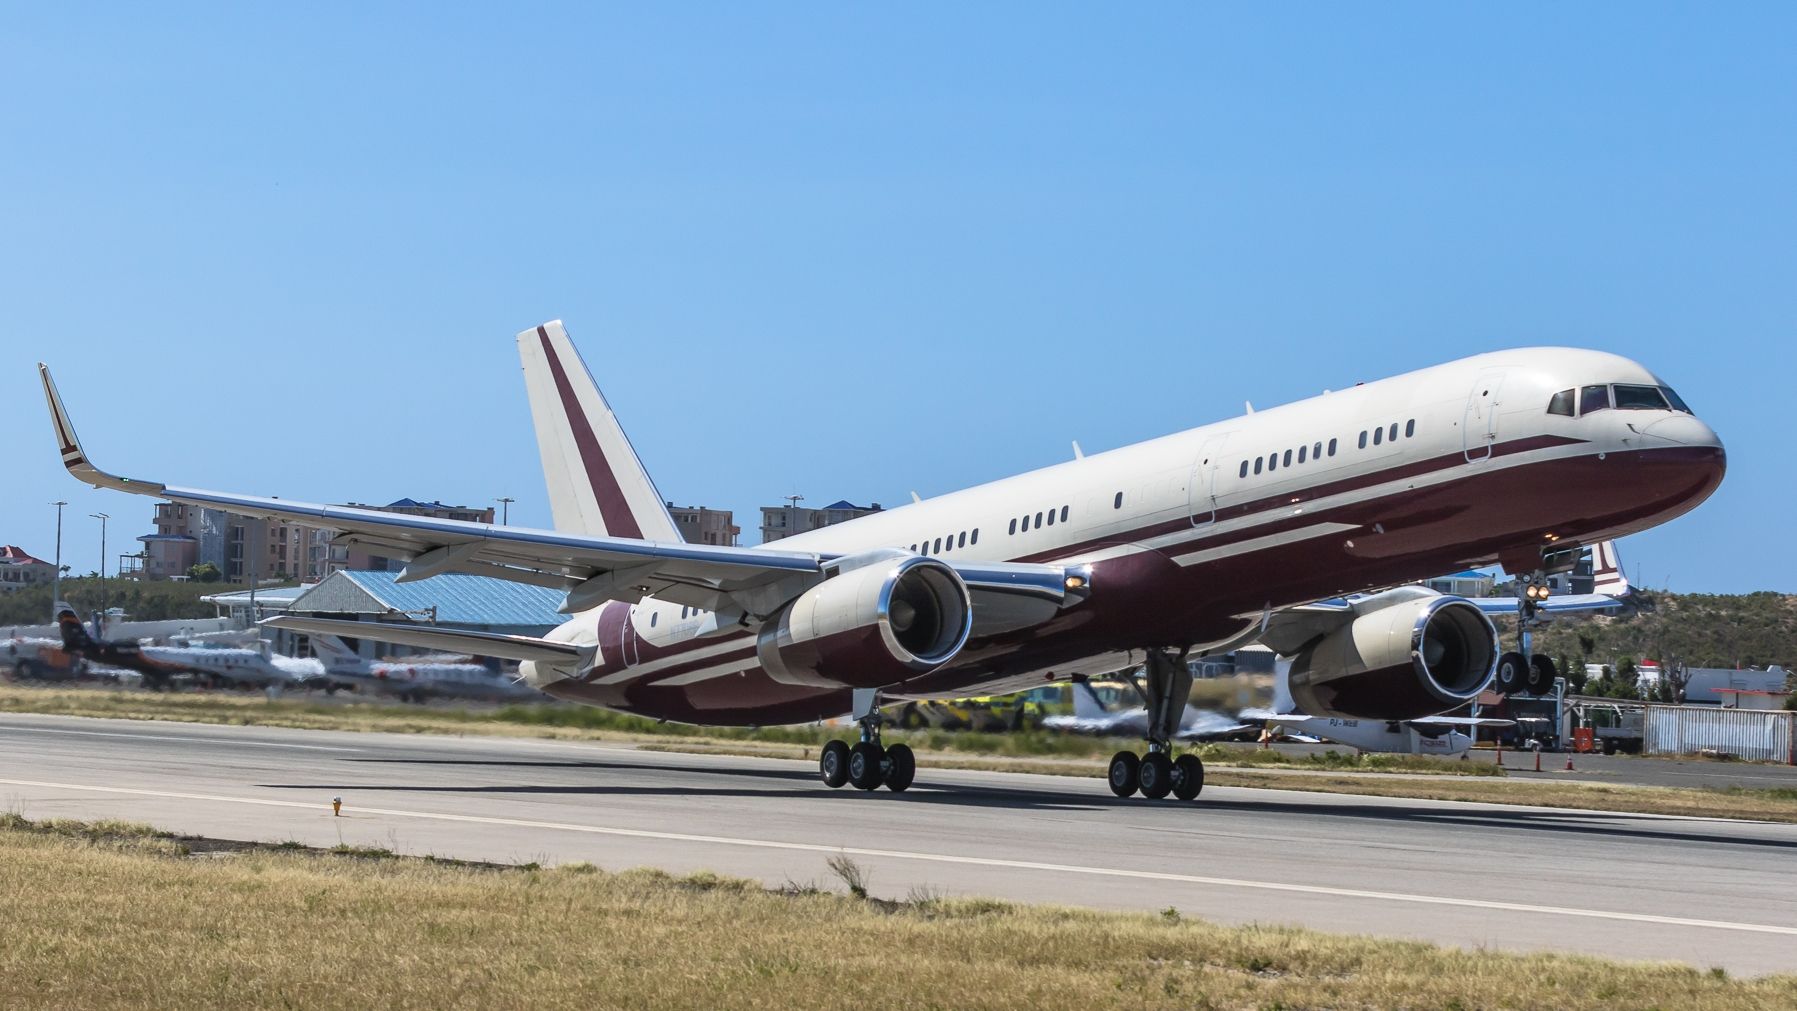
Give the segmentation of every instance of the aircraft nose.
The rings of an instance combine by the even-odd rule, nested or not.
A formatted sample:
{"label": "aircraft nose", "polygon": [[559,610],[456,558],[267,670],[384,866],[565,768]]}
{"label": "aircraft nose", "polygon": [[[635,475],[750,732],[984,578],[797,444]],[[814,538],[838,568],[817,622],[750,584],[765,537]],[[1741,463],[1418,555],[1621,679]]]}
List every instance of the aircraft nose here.
{"label": "aircraft nose", "polygon": [[1657,421],[1641,430],[1644,436],[1681,446],[1722,450],[1722,445],[1716,432],[1706,423],[1692,415],[1676,414]]}

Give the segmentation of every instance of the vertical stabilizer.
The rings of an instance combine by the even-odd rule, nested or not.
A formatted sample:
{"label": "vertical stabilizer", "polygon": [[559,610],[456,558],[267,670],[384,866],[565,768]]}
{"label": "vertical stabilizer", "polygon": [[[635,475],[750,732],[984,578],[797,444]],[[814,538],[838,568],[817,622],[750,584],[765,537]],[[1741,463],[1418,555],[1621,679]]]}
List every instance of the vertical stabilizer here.
{"label": "vertical stabilizer", "polygon": [[558,319],[517,334],[526,385],[556,530],[568,533],[679,542],[681,538],[664,503]]}
{"label": "vertical stabilizer", "polygon": [[1627,596],[1632,591],[1622,569],[1614,541],[1605,541],[1597,544],[1593,549],[1593,593],[1619,598]]}

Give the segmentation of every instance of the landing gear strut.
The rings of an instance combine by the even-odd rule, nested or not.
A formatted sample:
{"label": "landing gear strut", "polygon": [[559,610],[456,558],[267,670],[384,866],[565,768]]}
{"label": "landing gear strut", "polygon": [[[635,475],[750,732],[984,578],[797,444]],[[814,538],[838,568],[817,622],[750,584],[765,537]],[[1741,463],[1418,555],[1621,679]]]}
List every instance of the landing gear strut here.
{"label": "landing gear strut", "polygon": [[1172,756],[1172,742],[1179,729],[1192,680],[1183,649],[1174,654],[1163,650],[1151,650],[1148,654],[1143,683],[1137,686],[1147,710],[1146,753],[1139,756],[1133,751],[1118,752],[1111,760],[1107,777],[1110,788],[1118,797],[1128,797],[1138,792],[1151,799],[1161,799],[1171,794],[1181,800],[1194,800],[1202,790],[1204,778],[1203,762],[1194,754]]}
{"label": "landing gear strut", "polygon": [[827,787],[838,788],[847,784],[864,791],[874,790],[883,785],[892,792],[902,792],[912,784],[915,776],[915,759],[912,750],[902,742],[883,748],[880,733],[883,720],[879,710],[877,690],[855,689],[852,717],[860,729],[860,740],[852,746],[839,740],[828,741],[820,754],[819,766],[820,778]]}

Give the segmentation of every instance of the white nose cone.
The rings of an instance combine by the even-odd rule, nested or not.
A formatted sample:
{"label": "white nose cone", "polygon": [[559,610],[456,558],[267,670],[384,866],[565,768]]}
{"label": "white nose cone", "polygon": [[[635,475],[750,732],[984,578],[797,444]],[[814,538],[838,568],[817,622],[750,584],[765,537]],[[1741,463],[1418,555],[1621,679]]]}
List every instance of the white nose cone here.
{"label": "white nose cone", "polygon": [[1707,424],[1691,415],[1678,414],[1658,420],[1641,431],[1644,436],[1676,445],[1699,447],[1720,447],[1720,442],[1715,432]]}

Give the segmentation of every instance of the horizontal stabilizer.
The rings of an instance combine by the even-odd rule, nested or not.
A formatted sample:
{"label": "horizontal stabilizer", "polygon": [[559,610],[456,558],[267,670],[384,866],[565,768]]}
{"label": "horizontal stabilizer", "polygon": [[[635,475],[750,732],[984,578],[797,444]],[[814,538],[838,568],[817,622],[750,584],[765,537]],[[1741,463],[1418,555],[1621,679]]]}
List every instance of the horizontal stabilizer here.
{"label": "horizontal stabilizer", "polygon": [[559,665],[582,662],[591,653],[592,648],[535,637],[446,629],[437,627],[292,616],[278,616],[261,621],[260,625],[313,635],[356,637],[400,645],[521,661],[536,661]]}

